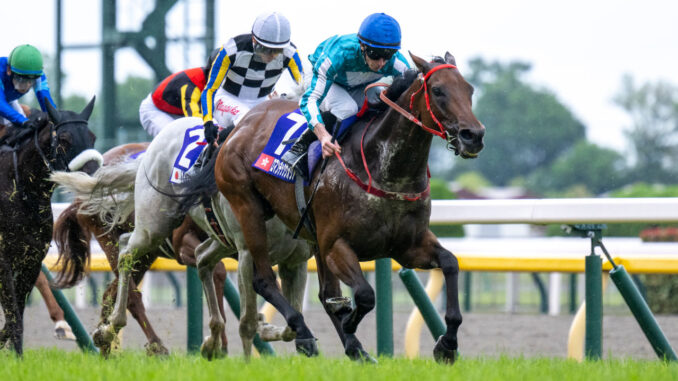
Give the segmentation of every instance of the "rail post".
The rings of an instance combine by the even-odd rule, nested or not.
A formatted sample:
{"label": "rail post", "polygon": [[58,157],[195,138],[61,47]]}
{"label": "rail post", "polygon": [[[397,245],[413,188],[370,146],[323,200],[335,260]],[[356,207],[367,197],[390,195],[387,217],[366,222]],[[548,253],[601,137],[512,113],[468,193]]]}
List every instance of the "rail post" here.
{"label": "rail post", "polygon": [[98,352],[98,351],[89,335],[70,304],[60,289],[52,287],[53,282],[53,278],[44,263],[42,265],[41,270],[45,275],[50,285],[50,288],[54,297],[58,304],[64,312],[64,318],[70,326],[76,339],[76,341],[80,349],[84,352]]}
{"label": "rail post", "polygon": [[414,270],[402,268],[398,273],[402,281],[422,316],[434,339],[436,340],[445,333],[446,329],[444,322],[438,314],[430,299],[428,297],[421,283]]}
{"label": "rail post", "polygon": [[376,307],[377,329],[377,354],[380,356],[393,356],[394,351],[393,336],[393,318],[392,295],[391,279],[392,273],[392,263],[390,258],[382,258],[375,261],[376,295],[377,300]]}
{"label": "rail post", "polygon": [[192,353],[199,352],[202,341],[203,329],[203,311],[202,288],[196,267],[186,267],[187,287],[187,298],[187,352]]}

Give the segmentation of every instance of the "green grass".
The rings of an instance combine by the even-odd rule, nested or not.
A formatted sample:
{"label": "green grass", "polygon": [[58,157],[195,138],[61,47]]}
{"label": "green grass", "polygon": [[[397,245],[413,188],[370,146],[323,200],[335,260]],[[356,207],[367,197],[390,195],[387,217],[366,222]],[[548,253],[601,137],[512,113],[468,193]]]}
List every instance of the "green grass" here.
{"label": "green grass", "polygon": [[381,358],[377,365],[355,363],[343,358],[316,358],[310,359],[297,356],[254,359],[248,363],[241,357],[227,358],[210,362],[199,357],[176,354],[166,358],[149,358],[140,352],[127,352],[107,360],[94,355],[48,349],[26,350],[22,359],[18,359],[10,351],[0,351],[0,380],[47,380],[52,381],[69,380],[117,380],[161,381],[184,380],[196,381],[207,380],[291,380],[346,380],[392,381],[397,380],[419,381],[440,380],[522,380],[529,381],[566,380],[653,380],[678,380],[678,364],[643,360],[610,360],[578,363],[570,360],[549,358],[462,358],[453,366],[440,365],[431,360],[421,359],[414,360]]}

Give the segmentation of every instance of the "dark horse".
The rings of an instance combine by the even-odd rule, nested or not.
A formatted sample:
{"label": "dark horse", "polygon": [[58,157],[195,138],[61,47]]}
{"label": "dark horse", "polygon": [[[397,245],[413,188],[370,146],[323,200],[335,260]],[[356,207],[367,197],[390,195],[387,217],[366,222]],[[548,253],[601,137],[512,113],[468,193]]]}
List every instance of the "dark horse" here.
{"label": "dark horse", "polygon": [[30,118],[35,120],[38,127],[34,131],[14,130],[8,138],[16,144],[12,147],[5,145],[0,147],[0,300],[4,312],[5,324],[0,333],[0,347],[10,344],[17,354],[22,354],[23,316],[26,299],[36,281],[51,241],[53,220],[51,205],[51,200],[54,184],[46,179],[53,170],[82,170],[92,174],[101,164],[101,155],[93,149],[95,137],[88,127],[88,120],[94,105],[94,97],[80,114],[70,111],[57,111],[48,101],[46,113],[33,112]]}
{"label": "dark horse", "polygon": [[[375,294],[361,272],[360,261],[391,257],[406,268],[442,268],[446,282],[447,301],[445,319],[448,330],[437,340],[433,353],[438,361],[454,363],[457,352],[457,332],[462,320],[458,300],[458,262],[455,256],[443,247],[428,227],[431,207],[427,163],[433,134],[446,138],[449,149],[464,158],[475,158],[483,147],[484,126],[474,116],[471,105],[472,86],[466,82],[456,67],[454,57],[447,52],[445,57],[429,62],[410,54],[420,73],[419,79],[400,87],[405,92],[388,94],[391,108],[374,120],[357,122],[342,145],[342,154],[329,161],[325,171],[316,171],[306,193],[307,198],[317,182],[317,191],[311,207],[317,232],[315,236],[304,229],[301,237],[318,243],[319,251],[316,255],[320,285],[319,297],[335,327],[349,358],[372,361],[355,335],[358,324],[375,305]],[[268,259],[265,221],[275,214],[289,227],[294,229],[299,220],[293,185],[256,170],[251,165],[264,147],[279,117],[298,107],[292,102],[278,100],[268,102],[252,109],[233,132],[218,154],[215,172],[218,187],[228,200],[241,226],[246,244],[254,259],[254,289],[281,312],[298,337],[313,337],[301,316],[281,295]],[[342,301],[339,280],[351,287],[355,296],[355,308]]]}
{"label": "dark horse", "polygon": [[[107,286],[103,294],[100,324],[108,322],[117,293],[118,273],[118,243],[121,235],[133,231],[134,213],[125,221],[112,226],[100,216],[81,212],[82,199],[76,198],[58,217],[54,226],[54,240],[58,249],[60,268],[55,281],[57,287],[64,288],[71,287],[78,283],[86,273],[91,254],[89,243],[93,235],[103,250],[116,278]],[[183,223],[172,234],[171,247],[165,244],[160,248],[151,251],[134,262],[128,296],[127,308],[138,323],[147,339],[146,350],[148,355],[164,355],[170,353],[154,330],[147,316],[141,293],[137,287],[146,272],[158,256],[171,257],[181,264],[195,267],[195,247],[206,239],[206,234],[187,216]],[[129,143],[112,148],[103,154],[104,166],[118,163],[144,151],[150,143]],[[226,276],[226,269],[220,261],[216,266],[213,274],[221,316],[225,318],[223,299],[223,286]],[[108,355],[112,349],[110,344],[97,340],[95,335],[95,343],[100,349],[103,356]],[[224,332],[222,336],[222,351],[226,352],[227,340]]]}

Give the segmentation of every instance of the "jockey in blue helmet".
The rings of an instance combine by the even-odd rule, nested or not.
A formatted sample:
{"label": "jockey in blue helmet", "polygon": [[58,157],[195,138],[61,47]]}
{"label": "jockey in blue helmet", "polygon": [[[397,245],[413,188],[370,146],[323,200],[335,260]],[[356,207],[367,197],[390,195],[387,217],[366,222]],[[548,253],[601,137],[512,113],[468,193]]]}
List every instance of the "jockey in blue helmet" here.
{"label": "jockey in blue helmet", "polygon": [[344,120],[356,114],[364,99],[364,90],[366,86],[379,80],[384,77],[400,75],[409,68],[409,64],[399,50],[401,46],[401,31],[398,22],[392,17],[383,13],[374,13],[365,18],[360,27],[358,33],[331,37],[322,42],[309,58],[313,67],[311,75],[304,76],[307,89],[300,99],[300,108],[308,123],[308,128],[281,159],[293,168],[302,176],[306,177],[305,169],[306,153],[311,142],[317,138],[321,141],[323,157],[328,157],[341,150],[339,145],[332,141],[332,136],[328,131],[320,114],[329,110],[337,119],[337,126]]}

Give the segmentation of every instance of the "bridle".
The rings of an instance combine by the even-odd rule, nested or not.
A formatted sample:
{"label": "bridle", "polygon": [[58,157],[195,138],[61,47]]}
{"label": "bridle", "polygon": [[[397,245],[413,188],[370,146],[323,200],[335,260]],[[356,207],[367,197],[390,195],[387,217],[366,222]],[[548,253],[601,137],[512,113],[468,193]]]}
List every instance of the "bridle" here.
{"label": "bridle", "polygon": [[[337,151],[335,155],[349,177],[364,190],[368,193],[379,197],[393,200],[416,201],[420,199],[425,198],[430,194],[430,173],[427,168],[427,185],[424,191],[416,193],[388,191],[372,186],[372,177],[368,167],[364,151],[364,138],[367,130],[374,120],[374,119],[367,123],[361,138],[360,149],[364,168],[368,176],[368,183],[366,184],[351,170],[347,167]],[[427,126],[413,115],[386,97],[385,90],[380,93],[380,98],[389,106],[426,131],[432,134],[440,137],[446,140],[448,149],[454,149],[453,142],[456,138],[450,135],[443,127],[434,114],[430,106],[430,101],[427,88],[427,80],[433,73],[441,69],[449,68],[453,69],[458,67],[450,64],[442,64],[431,69],[421,80],[423,84],[420,88],[411,95],[409,108],[412,110],[415,95],[424,89],[427,109],[439,129],[438,131]]]}
{"label": "bridle", "polygon": [[[56,125],[50,121],[48,121],[50,128],[50,136],[49,159],[40,146],[39,141],[39,133],[42,129],[38,128],[34,129],[33,139],[35,147],[50,173],[55,170],[54,165],[57,159],[57,132],[59,128],[66,124],[81,123],[88,124],[87,120],[81,119],[74,120],[70,120],[57,123]],[[20,183],[19,178],[17,152],[18,146],[12,150],[14,170],[15,172],[15,180],[18,187]]]}
{"label": "bridle", "polygon": [[[446,140],[448,150],[455,150],[453,143],[456,139],[456,137],[450,134],[442,125],[431,109],[430,100],[428,93],[427,81],[432,74],[439,70],[447,68],[456,69],[457,65],[447,64],[443,64],[433,68],[427,72],[427,74],[420,78],[422,85],[420,88],[411,95],[409,107],[410,111],[405,110],[386,96],[386,89],[380,93],[380,99],[389,106],[401,114],[406,118],[419,126],[425,131],[442,138]],[[438,127],[438,131],[425,125],[411,113],[413,106],[415,97],[423,88],[427,109],[431,117]]]}

